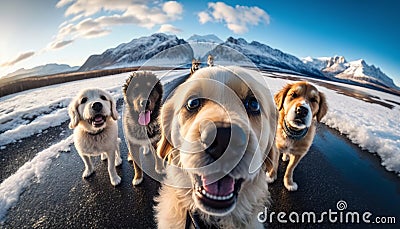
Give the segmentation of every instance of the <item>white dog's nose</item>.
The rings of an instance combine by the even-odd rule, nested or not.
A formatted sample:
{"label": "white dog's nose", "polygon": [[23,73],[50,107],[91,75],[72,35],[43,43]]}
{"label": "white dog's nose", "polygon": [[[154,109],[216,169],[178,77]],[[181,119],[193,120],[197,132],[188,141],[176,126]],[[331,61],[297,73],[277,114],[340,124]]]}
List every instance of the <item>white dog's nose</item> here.
{"label": "white dog's nose", "polygon": [[236,125],[212,123],[206,125],[201,132],[201,142],[205,145],[206,149],[205,152],[209,154],[212,158],[216,160],[221,157],[228,148],[235,148],[244,146],[246,143],[246,135],[242,128]]}

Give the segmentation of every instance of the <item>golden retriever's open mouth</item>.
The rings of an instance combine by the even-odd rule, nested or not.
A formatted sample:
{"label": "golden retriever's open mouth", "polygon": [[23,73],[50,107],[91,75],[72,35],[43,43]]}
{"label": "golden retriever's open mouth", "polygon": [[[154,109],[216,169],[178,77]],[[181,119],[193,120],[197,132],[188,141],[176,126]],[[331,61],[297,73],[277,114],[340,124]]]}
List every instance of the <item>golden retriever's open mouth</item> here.
{"label": "golden retriever's open mouth", "polygon": [[99,114],[96,115],[92,118],[88,120],[89,124],[96,128],[98,128],[102,126],[104,125],[102,124],[104,124],[106,120],[106,116]]}
{"label": "golden retriever's open mouth", "polygon": [[236,204],[239,190],[240,190],[243,179],[235,179],[228,175],[214,182],[210,183],[207,177],[203,176],[197,176],[197,180],[201,180],[201,185],[199,184],[195,185],[195,198],[199,208],[204,212],[213,215],[225,215],[231,212],[234,208]]}

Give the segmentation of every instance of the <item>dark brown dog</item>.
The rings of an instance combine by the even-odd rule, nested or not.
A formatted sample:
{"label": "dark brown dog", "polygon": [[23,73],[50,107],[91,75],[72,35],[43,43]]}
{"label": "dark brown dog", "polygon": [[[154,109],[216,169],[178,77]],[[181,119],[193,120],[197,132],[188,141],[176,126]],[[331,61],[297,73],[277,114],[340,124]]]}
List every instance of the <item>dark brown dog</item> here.
{"label": "dark brown dog", "polygon": [[134,185],[140,184],[143,178],[143,172],[141,168],[139,154],[141,146],[145,155],[150,150],[153,154],[155,162],[155,169],[158,174],[163,172],[162,161],[156,156],[155,149],[160,137],[160,132],[157,120],[159,114],[163,92],[163,87],[156,75],[150,72],[134,72],[127,80],[123,88],[123,92],[125,105],[123,115],[123,125],[125,137],[128,147],[129,153],[128,160],[133,162],[135,173],[132,183]]}

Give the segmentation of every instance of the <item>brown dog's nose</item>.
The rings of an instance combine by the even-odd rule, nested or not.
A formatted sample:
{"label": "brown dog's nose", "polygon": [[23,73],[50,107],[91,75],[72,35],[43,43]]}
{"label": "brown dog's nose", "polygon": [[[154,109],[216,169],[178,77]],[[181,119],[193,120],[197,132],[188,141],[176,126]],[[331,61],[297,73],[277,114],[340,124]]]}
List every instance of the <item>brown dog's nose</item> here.
{"label": "brown dog's nose", "polygon": [[212,158],[216,160],[221,157],[228,148],[228,147],[232,148],[239,147],[243,146],[246,142],[246,136],[244,131],[239,127],[235,125],[230,126],[226,127],[224,125],[221,127],[217,127],[214,125],[208,125],[201,133],[201,142],[206,145],[205,152],[211,156]]}
{"label": "brown dog's nose", "polygon": [[103,106],[100,102],[96,102],[92,104],[92,109],[97,112],[100,112],[102,110]]}
{"label": "brown dog's nose", "polygon": [[308,110],[307,108],[303,106],[300,106],[296,108],[296,113],[297,117],[302,118],[306,117],[308,114]]}
{"label": "brown dog's nose", "polygon": [[141,107],[146,109],[147,108],[150,106],[150,100],[142,100],[140,103]]}

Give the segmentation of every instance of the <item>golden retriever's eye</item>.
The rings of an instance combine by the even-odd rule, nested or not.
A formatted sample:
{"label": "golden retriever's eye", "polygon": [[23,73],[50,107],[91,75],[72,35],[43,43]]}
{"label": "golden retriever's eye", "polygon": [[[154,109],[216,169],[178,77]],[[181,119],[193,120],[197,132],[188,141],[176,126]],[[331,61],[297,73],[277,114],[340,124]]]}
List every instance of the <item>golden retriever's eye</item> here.
{"label": "golden retriever's eye", "polygon": [[247,111],[250,113],[255,115],[260,113],[260,105],[256,98],[254,97],[250,97],[246,99],[244,104]]}
{"label": "golden retriever's eye", "polygon": [[103,94],[100,98],[103,100],[107,101],[107,99]]}
{"label": "golden retriever's eye", "polygon": [[80,104],[82,104],[86,103],[88,99],[85,97],[81,99]]}
{"label": "golden retriever's eye", "polygon": [[292,98],[297,98],[298,96],[296,92],[292,92],[291,95]]}
{"label": "golden retriever's eye", "polygon": [[189,111],[193,111],[199,108],[201,104],[201,100],[198,98],[192,98],[194,99],[190,99],[187,101],[186,108]]}

